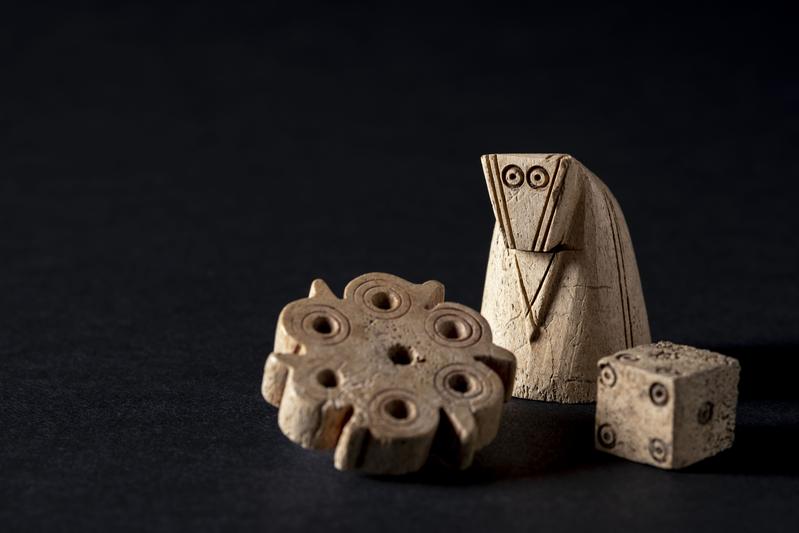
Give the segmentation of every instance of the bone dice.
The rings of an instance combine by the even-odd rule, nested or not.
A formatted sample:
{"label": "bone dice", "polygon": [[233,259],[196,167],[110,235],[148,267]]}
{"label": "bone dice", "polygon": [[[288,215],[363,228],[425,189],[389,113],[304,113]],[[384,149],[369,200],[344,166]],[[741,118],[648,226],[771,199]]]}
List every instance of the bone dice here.
{"label": "bone dice", "polygon": [[512,353],[493,344],[490,327],[482,316],[466,306],[444,301],[444,286],[435,280],[417,285],[388,274],[369,273],[352,280],[345,288],[343,298],[338,298],[321,279],[313,282],[309,297],[290,303],[281,312],[277,326],[274,351],[267,359],[262,384],[263,397],[278,408],[278,423],[285,436],[306,448],[334,449],[335,468],[377,474],[399,474],[419,469],[432,453],[453,466],[464,468],[470,464],[475,451],[492,441],[498,429],[503,402],[510,397],[517,361]]}
{"label": "bone dice", "polygon": [[595,441],[597,449],[634,461],[666,469],[683,468],[728,448],[733,444],[740,365],[737,360],[706,350],[664,342],[626,349],[598,361],[599,371],[595,431]]}

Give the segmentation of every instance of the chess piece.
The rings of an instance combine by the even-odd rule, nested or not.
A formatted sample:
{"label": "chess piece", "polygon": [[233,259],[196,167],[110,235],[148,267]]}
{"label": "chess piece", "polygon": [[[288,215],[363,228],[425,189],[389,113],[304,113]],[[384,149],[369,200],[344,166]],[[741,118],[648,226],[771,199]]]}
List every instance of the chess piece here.
{"label": "chess piece", "polygon": [[570,403],[594,401],[596,392],[596,363],[599,358],[615,351],[651,341],[646,311],[635,257],[629,233],[619,205],[605,185],[576,159],[564,154],[497,154],[482,156],[482,163],[496,220],[489,257],[481,313],[491,325],[495,342],[516,354],[518,365],[513,395],[522,398]]}
{"label": "chess piece", "polygon": [[685,467],[730,447],[733,442],[740,366],[737,360],[706,350],[664,342],[628,349],[600,360],[597,399],[595,440],[597,449],[634,461],[666,469],[676,469]]}
{"label": "chess piece", "polygon": [[279,316],[273,353],[267,358],[262,387],[263,398],[279,408],[278,424],[286,436],[303,447],[321,449],[335,448],[334,463],[339,470],[351,469],[376,474],[398,474],[418,470],[432,452],[446,462],[465,469],[471,462],[475,451],[489,443],[497,433],[503,402],[510,397],[516,363],[513,354],[493,344],[489,324],[475,311],[462,305],[444,301],[444,286],[435,280],[416,285],[390,274],[372,273],[355,278],[345,287],[343,300],[335,296],[322,280],[314,280],[309,297],[288,304]]}

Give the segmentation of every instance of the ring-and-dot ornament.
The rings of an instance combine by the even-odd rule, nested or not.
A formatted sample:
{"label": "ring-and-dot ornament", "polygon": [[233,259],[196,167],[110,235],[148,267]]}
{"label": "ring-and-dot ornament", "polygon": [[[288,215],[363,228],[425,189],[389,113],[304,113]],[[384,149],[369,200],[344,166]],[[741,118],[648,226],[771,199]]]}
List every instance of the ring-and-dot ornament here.
{"label": "ring-and-dot ornament", "polygon": [[[489,325],[476,311],[456,303],[444,302],[444,288],[438,281],[414,284],[390,274],[372,273],[353,279],[344,290],[344,298],[338,298],[321,280],[315,280],[309,297],[289,304],[280,315],[275,342],[277,352],[268,358],[262,388],[265,399],[279,407],[278,422],[286,437],[308,448],[335,447],[335,467],[379,474],[397,474],[417,470],[426,462],[432,449],[444,454],[442,461],[462,468],[470,464],[475,451],[492,440],[498,428],[502,402],[510,396],[516,365],[514,354],[492,343]],[[444,417],[447,430],[438,431]]]}

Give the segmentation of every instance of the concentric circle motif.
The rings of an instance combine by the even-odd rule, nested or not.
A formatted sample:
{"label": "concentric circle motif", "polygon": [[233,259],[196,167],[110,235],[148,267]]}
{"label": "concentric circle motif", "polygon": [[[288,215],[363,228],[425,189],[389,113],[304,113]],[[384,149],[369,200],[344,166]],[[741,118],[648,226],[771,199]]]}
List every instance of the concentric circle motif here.
{"label": "concentric circle motif", "polygon": [[523,184],[525,179],[524,173],[519,166],[511,164],[504,167],[501,174],[503,182],[509,187],[513,188],[517,188]]}
{"label": "concentric circle motif", "polygon": [[705,425],[709,423],[713,416],[714,410],[714,403],[707,401],[702,404],[699,409],[697,413],[697,422],[701,425]]}
{"label": "concentric circle motif", "polygon": [[667,458],[668,454],[668,449],[666,444],[663,440],[655,438],[651,438],[649,444],[648,449],[653,460],[660,463],[665,462]]}
{"label": "concentric circle motif", "polygon": [[669,395],[668,390],[664,384],[656,382],[651,385],[649,392],[650,398],[653,403],[658,406],[662,406],[667,404],[669,400]]}
{"label": "concentric circle motif", "polygon": [[363,304],[366,309],[375,317],[387,319],[392,319],[400,317],[407,313],[411,306],[411,300],[410,296],[404,289],[393,283],[387,280],[379,279],[366,280],[354,290],[354,296],[355,300]]}
{"label": "concentric circle motif", "polygon": [[608,363],[603,363],[600,367],[599,373],[600,381],[602,384],[608,387],[613,387],[617,381],[617,377],[615,369]]}
{"label": "concentric circle motif", "polygon": [[378,425],[383,424],[394,427],[410,427],[420,417],[420,408],[412,392],[402,389],[388,389],[379,393],[370,401],[369,410],[371,420]]}
{"label": "concentric circle motif", "polygon": [[454,363],[441,368],[437,373],[434,380],[436,389],[444,396],[455,399],[472,399],[479,396],[490,387],[490,383],[485,383],[479,374],[471,367],[467,365],[459,363]]}
{"label": "concentric circle motif", "polygon": [[546,169],[540,166],[532,166],[527,173],[527,182],[529,186],[535,189],[546,187],[549,183],[550,177]]}
{"label": "concentric circle motif", "polygon": [[466,347],[477,343],[483,335],[482,327],[477,319],[461,309],[444,304],[436,307],[428,316],[425,322],[425,330],[431,338],[441,345],[455,347]]}
{"label": "concentric circle motif", "polygon": [[340,312],[332,307],[320,304],[305,305],[293,312],[293,319],[290,324],[291,333],[300,338],[306,343],[329,345],[340,343],[350,335],[350,325],[348,319]]}
{"label": "concentric circle motif", "polygon": [[599,426],[597,430],[597,440],[600,445],[605,448],[609,449],[615,447],[616,443],[616,435],[611,425],[606,423]]}

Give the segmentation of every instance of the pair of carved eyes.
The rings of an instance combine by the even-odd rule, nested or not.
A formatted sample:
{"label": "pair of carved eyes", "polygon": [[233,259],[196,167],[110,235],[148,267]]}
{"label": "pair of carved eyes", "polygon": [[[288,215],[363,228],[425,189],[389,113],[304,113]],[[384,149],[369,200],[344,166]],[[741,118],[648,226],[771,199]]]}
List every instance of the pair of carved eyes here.
{"label": "pair of carved eyes", "polygon": [[514,188],[518,188],[526,181],[529,186],[534,189],[539,189],[545,187],[550,182],[550,177],[546,169],[540,166],[534,166],[528,169],[526,174],[518,165],[506,165],[502,171],[502,181],[509,187]]}

